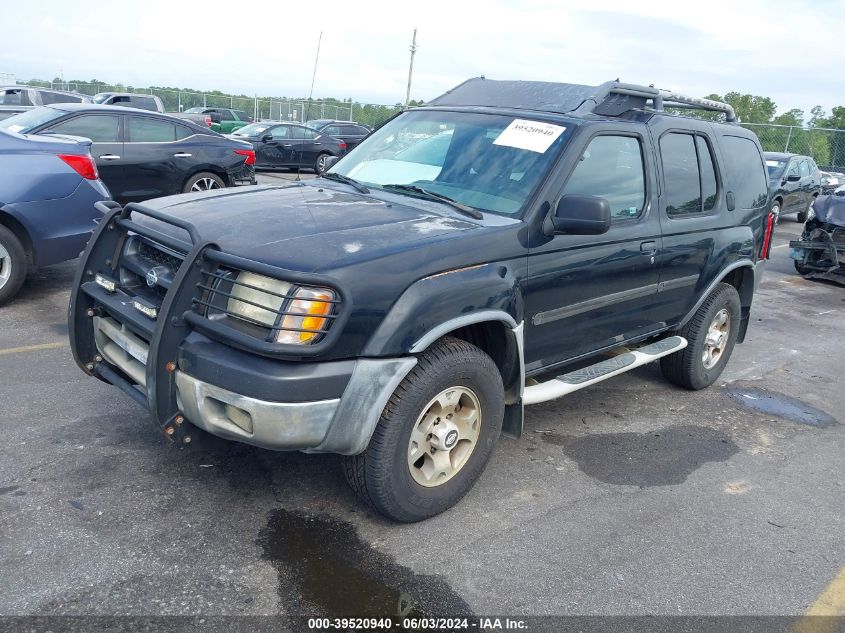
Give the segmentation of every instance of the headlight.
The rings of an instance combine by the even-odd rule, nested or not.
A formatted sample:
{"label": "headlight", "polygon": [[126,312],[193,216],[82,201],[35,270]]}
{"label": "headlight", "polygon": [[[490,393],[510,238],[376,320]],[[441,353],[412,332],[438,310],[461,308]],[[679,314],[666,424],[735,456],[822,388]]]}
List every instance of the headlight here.
{"label": "headlight", "polygon": [[327,289],[321,289],[299,288],[295,294],[295,298],[286,309],[281,324],[281,328],[276,335],[276,342],[290,344],[307,344],[314,341],[327,330],[328,320],[327,316],[331,314],[335,297],[333,292]]}
{"label": "headlight", "polygon": [[[288,282],[245,271],[236,272],[232,271],[223,276],[217,276],[222,281],[212,290],[212,294],[227,295],[226,308],[217,312],[212,308],[208,314],[209,318],[232,317],[245,323],[242,327],[252,331],[254,336],[264,336],[269,340],[282,344],[304,345],[316,343],[329,328],[331,320],[335,318],[334,307],[337,297],[335,292],[327,288],[305,287],[294,285]],[[209,304],[221,305],[210,299]]]}
{"label": "headlight", "polygon": [[275,326],[287,295],[291,288],[291,284],[287,282],[244,271],[237,273],[236,280],[233,284],[227,306],[228,310],[232,313],[258,323],[266,325],[271,328]]}

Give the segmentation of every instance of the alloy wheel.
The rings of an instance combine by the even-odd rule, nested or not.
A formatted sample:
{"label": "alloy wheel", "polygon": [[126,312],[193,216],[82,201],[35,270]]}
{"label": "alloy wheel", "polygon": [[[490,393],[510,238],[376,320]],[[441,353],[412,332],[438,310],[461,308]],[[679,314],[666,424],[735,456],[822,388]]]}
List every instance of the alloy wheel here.
{"label": "alloy wheel", "polygon": [[465,465],[476,446],[480,435],[482,414],[478,397],[471,389],[461,386],[454,386],[443,390],[428,403],[415,423],[411,433],[407,454],[408,467],[415,482],[424,487],[433,487],[441,485],[453,478]]}
{"label": "alloy wheel", "polygon": [[710,324],[705,340],[704,347],[702,354],[702,363],[706,369],[710,369],[718,363],[722,356],[729,338],[731,324],[730,321],[730,315],[726,307],[717,312]]}
{"label": "alloy wheel", "polygon": [[2,289],[10,279],[12,272],[12,262],[11,257],[7,249],[0,243],[0,289]]}
{"label": "alloy wheel", "polygon": [[220,187],[219,183],[215,179],[205,177],[198,180],[192,185],[191,190],[193,192],[205,191],[215,189],[219,189]]}

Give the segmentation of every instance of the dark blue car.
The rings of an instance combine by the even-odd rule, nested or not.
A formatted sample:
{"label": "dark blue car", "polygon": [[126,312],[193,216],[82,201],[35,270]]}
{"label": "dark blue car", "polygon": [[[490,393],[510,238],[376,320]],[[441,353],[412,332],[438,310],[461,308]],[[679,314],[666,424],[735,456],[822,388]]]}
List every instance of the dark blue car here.
{"label": "dark blue car", "polygon": [[96,166],[90,153],[91,141],[73,137],[24,135],[0,130],[0,305],[16,294],[29,271],[77,257],[90,237],[97,218],[103,215],[93,207],[95,202],[110,199],[109,191],[99,179]]}

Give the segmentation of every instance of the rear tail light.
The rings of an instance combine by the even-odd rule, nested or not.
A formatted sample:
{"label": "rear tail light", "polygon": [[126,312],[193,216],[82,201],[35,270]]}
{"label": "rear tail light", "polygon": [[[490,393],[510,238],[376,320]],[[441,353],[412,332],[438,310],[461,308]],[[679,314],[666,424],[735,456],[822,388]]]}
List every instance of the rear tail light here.
{"label": "rear tail light", "polygon": [[93,159],[90,155],[58,155],[58,157],[77,172],[81,176],[85,179],[92,180],[98,179],[98,174],[96,165]]}
{"label": "rear tail light", "polygon": [[765,223],[764,235],[763,242],[760,253],[760,258],[764,260],[768,259],[770,251],[772,234],[773,234],[775,217],[773,213],[770,212],[767,216]]}
{"label": "rear tail light", "polygon": [[209,129],[212,125],[212,121],[213,123],[211,116],[206,115],[205,118],[205,123]]}
{"label": "rear tail light", "polygon": [[347,144],[344,142],[340,142],[340,149],[342,150],[346,150],[347,148]]}
{"label": "rear tail light", "polygon": [[254,165],[256,158],[254,150],[239,149],[234,151],[236,154],[246,156],[245,165]]}

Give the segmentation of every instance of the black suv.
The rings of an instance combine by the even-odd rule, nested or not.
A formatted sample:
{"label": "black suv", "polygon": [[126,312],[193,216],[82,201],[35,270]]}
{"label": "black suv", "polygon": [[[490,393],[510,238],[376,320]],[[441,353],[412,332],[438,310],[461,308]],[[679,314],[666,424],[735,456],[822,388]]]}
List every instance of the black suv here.
{"label": "black suv", "polygon": [[370,128],[352,121],[347,121],[323,119],[307,121],[305,125],[325,134],[341,140],[347,144],[347,150],[352,149],[371,133]]}
{"label": "black suv", "polygon": [[[762,151],[754,134],[738,126],[731,106],[615,81],[598,86],[485,80],[471,79],[427,105],[397,115],[316,180],[161,199],[143,205],[100,203],[105,215],[83,255],[71,295],[69,326],[74,358],[85,372],[115,385],[148,408],[165,437],[183,447],[208,433],[270,449],[342,453],[347,480],[362,498],[392,519],[415,522],[456,504],[481,474],[500,434],[521,436],[524,405],[554,399],[657,359],[666,378],[688,390],[713,384],[747,330],[752,300],[773,231]],[[668,114],[668,106],[696,107],[725,113],[726,125]]]}
{"label": "black suv", "polygon": [[797,213],[797,220],[802,223],[806,221],[811,213],[813,204],[822,191],[822,177],[821,172],[812,157],[785,153],[764,152],[771,195],[771,210],[777,223],[781,215],[788,213]]}

